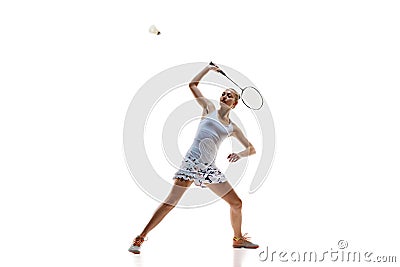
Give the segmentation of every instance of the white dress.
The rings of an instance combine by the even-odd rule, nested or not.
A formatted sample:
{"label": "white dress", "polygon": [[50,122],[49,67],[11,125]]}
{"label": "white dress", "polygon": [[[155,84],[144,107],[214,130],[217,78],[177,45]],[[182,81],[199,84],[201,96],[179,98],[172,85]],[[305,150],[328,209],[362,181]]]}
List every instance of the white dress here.
{"label": "white dress", "polygon": [[179,169],[175,174],[174,179],[180,178],[178,179],[192,180],[198,186],[204,187],[208,184],[225,182],[227,179],[223,173],[215,166],[215,159],[220,145],[224,139],[232,134],[233,129],[232,122],[228,125],[223,125],[218,119],[217,109],[207,115],[200,121],[197,132],[192,145],[186,154]]}

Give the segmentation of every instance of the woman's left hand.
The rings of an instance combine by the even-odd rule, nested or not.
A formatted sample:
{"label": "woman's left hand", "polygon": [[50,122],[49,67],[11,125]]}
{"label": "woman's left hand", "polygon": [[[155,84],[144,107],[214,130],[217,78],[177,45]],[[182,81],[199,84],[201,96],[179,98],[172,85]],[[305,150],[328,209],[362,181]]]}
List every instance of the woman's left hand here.
{"label": "woman's left hand", "polygon": [[234,162],[238,161],[241,157],[237,154],[236,153],[232,153],[228,155],[227,159],[229,159],[229,162]]}

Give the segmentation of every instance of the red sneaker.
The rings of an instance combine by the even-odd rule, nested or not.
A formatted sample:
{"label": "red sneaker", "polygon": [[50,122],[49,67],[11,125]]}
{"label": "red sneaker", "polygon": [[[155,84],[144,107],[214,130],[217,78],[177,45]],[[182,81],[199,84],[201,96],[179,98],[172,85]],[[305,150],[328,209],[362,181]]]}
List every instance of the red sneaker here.
{"label": "red sneaker", "polygon": [[239,237],[234,237],[233,240],[233,248],[242,248],[255,249],[259,247],[260,246],[249,241],[250,237],[247,236],[246,237],[247,233]]}
{"label": "red sneaker", "polygon": [[144,241],[144,237],[138,236],[133,240],[133,243],[128,250],[128,251],[133,253],[136,254],[140,254],[140,249],[142,244],[145,240]]}

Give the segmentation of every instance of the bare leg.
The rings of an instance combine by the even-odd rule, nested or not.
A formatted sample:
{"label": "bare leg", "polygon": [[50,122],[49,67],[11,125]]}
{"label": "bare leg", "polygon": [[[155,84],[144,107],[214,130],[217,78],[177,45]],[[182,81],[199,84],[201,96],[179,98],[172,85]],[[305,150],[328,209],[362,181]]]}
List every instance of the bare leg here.
{"label": "bare leg", "polygon": [[209,188],[216,194],[226,201],[230,206],[230,214],[231,222],[233,229],[235,237],[241,237],[242,235],[241,231],[242,217],[241,209],[242,207],[242,202],[241,200],[228,182],[223,182],[225,183],[213,184],[208,185],[208,189]]}
{"label": "bare leg", "polygon": [[192,183],[192,181],[185,180],[181,179],[175,179],[175,183],[170,192],[168,196],[162,204],[158,208],[140,235],[140,236],[145,237],[153,228],[159,224],[162,220],[176,205],[186,190]]}

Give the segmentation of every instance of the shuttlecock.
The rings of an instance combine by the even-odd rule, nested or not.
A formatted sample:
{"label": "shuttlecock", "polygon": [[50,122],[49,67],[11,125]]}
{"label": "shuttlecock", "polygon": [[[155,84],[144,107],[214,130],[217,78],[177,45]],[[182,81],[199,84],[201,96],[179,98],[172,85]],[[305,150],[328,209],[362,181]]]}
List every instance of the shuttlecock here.
{"label": "shuttlecock", "polygon": [[156,25],[151,25],[149,29],[149,32],[157,35],[160,35],[160,31],[154,26]]}

